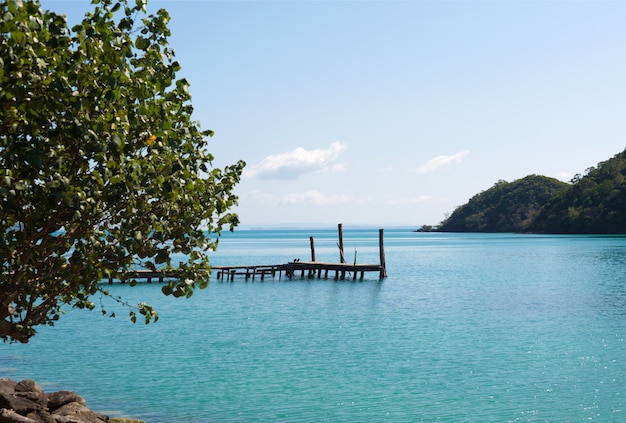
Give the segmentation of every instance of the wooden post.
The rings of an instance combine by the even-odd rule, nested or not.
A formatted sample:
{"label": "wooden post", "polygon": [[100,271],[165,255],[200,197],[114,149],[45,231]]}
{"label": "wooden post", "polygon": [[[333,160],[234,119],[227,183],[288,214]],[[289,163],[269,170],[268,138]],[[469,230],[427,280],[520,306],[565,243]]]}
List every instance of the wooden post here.
{"label": "wooden post", "polygon": [[314,238],[313,236],[310,236],[310,241],[311,257],[311,261],[314,262],[316,261],[315,253]]}
{"label": "wooden post", "polygon": [[344,256],[343,234],[342,227],[342,223],[338,224],[338,234],[339,242],[338,244],[340,252],[340,262],[342,263],[346,263]]}
{"label": "wooden post", "polygon": [[381,267],[380,278],[382,279],[387,277],[385,258],[384,247],[384,229],[379,229],[379,247],[380,263]]}

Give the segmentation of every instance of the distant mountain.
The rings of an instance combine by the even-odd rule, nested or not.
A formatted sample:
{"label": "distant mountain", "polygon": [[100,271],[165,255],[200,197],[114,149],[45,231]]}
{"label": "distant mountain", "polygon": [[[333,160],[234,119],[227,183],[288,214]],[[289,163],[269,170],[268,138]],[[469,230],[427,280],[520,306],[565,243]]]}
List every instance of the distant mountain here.
{"label": "distant mountain", "polygon": [[556,179],[537,175],[531,175],[524,178],[511,182],[500,180],[493,187],[474,196],[466,204],[459,207],[436,228],[440,232],[518,232],[527,230],[534,218],[549,200],[567,189],[569,185]]}
{"label": "distant mountain", "polygon": [[594,168],[589,168],[584,176],[577,175],[569,189],[558,193],[543,208],[533,221],[528,229],[534,232],[549,233],[566,233],[570,234],[585,233],[610,234],[626,234],[626,150],[605,161],[600,163]]}
{"label": "distant mountain", "polygon": [[464,205],[458,208],[435,229],[442,232],[525,232],[571,234],[626,234],[626,150],[588,170],[584,176],[578,175],[569,184],[543,176],[531,175],[513,182],[499,181],[491,188],[474,196]]}

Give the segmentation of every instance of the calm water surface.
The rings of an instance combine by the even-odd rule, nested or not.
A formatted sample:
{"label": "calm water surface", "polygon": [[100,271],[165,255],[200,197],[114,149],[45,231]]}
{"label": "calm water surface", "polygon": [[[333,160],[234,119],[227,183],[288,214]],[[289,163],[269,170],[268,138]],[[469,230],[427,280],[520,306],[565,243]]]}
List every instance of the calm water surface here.
{"label": "calm water surface", "polygon": [[[112,285],[111,292],[135,303],[143,300],[157,307],[161,318],[156,325],[130,324],[124,310],[106,301],[107,310],[117,310],[118,318],[109,319],[96,312],[72,310],[54,327],[44,327],[28,345],[6,344],[0,345],[0,377],[37,379],[47,391],[66,389],[78,391],[92,408],[112,416],[132,416],[151,422],[366,422],[465,421],[469,422],[548,421],[626,421],[626,237],[441,234],[421,234],[403,230],[386,230],[385,249],[389,277],[381,282],[372,274],[357,282],[310,279],[214,282],[188,300],[163,297],[158,284],[135,286]],[[223,237],[213,259],[213,265],[281,263],[296,258],[309,259],[309,236],[314,235],[318,261],[338,261],[337,230],[243,231]],[[343,227],[347,261],[378,263],[378,230],[350,230]]]}

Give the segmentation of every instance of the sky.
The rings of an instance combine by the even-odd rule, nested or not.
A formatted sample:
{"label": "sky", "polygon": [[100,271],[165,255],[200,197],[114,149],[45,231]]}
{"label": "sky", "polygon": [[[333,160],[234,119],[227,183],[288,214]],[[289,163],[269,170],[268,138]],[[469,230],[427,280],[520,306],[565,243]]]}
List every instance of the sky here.
{"label": "sky", "polygon": [[[148,0],[149,13],[165,7],[171,16],[170,44],[183,68],[176,76],[189,80],[195,119],[205,128],[216,132],[209,145],[218,168],[243,159],[248,163],[236,192],[239,198],[238,212],[242,228],[328,226],[416,227],[438,224],[457,207],[502,179],[510,182],[534,173],[566,181],[626,149],[626,1],[411,1],[256,0],[252,1]],[[90,5],[86,0],[42,0],[43,7],[67,15],[70,23],[77,23]]]}

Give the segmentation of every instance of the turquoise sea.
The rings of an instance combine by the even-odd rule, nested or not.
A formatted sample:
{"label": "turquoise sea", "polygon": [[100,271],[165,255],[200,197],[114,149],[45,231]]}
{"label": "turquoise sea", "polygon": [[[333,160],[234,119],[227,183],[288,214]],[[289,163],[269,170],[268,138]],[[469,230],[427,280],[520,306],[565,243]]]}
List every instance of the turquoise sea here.
{"label": "turquoise sea", "polygon": [[[162,296],[159,284],[110,285],[111,292],[135,303],[143,300],[157,307],[161,319],[155,324],[130,324],[126,311],[107,302],[108,310],[117,309],[118,318],[103,317],[98,311],[69,310],[55,327],[42,327],[29,344],[1,344],[0,349],[0,377],[36,379],[47,392],[64,389],[78,391],[93,409],[112,416],[131,416],[150,422],[431,422],[575,422],[590,421],[611,422],[626,421],[626,236],[550,236],[502,234],[456,234],[416,233],[401,228],[384,231],[388,278],[381,280],[373,273],[361,280],[273,279],[226,282],[216,280],[187,300]],[[328,230],[243,230],[225,235],[213,257],[213,265],[270,264],[310,258],[309,236],[314,236],[318,261],[339,261],[336,227]],[[346,261],[362,263],[378,263],[378,230],[343,227]]]}

